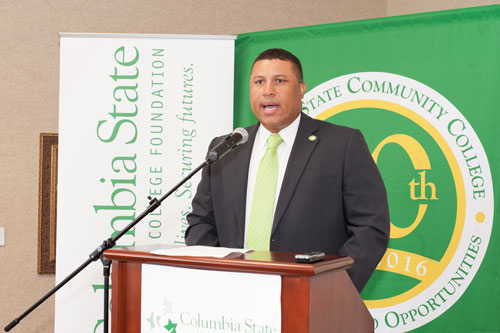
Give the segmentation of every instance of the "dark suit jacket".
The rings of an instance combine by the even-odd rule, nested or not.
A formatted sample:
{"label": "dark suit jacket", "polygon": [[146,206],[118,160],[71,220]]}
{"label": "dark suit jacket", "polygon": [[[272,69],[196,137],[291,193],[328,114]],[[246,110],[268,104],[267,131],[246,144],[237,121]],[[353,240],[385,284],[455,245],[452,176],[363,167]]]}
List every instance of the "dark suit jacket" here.
{"label": "dark suit jacket", "polygon": [[[270,251],[299,252],[320,251],[330,254],[338,254],[352,257],[356,261],[347,271],[360,292],[386,250],[389,237],[389,216],[386,192],[383,182],[360,131],[313,119],[303,113],[284,176],[273,223],[270,246]],[[249,135],[248,142],[239,146],[232,152],[203,170],[202,178],[192,203],[192,211],[188,216],[189,227],[186,232],[186,244],[191,245],[202,245],[244,248],[246,194],[249,162],[258,124],[247,128]],[[222,138],[218,138],[211,142],[211,147],[218,143]]]}

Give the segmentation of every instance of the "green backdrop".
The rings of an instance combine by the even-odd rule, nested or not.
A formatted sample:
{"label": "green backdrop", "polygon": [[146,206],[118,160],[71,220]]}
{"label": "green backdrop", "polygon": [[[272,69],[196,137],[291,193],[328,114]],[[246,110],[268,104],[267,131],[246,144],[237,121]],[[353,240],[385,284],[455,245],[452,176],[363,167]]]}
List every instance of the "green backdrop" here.
{"label": "green backdrop", "polygon": [[[348,106],[344,111],[334,111],[343,103],[323,97],[317,104],[329,105],[320,116],[327,121],[361,129],[372,153],[385,137],[396,135],[412,138],[424,149],[431,167],[412,168],[412,155],[399,144],[387,144],[380,153],[378,165],[387,187],[392,222],[400,228],[409,228],[419,203],[425,203],[427,208],[423,219],[415,230],[406,236],[391,239],[389,247],[397,252],[382,260],[392,268],[399,254],[400,269],[378,269],[361,295],[366,301],[395,297],[420,286],[422,273],[436,275],[448,289],[422,298],[426,288],[412,294],[422,297],[406,310],[391,310],[377,317],[379,331],[458,332],[500,332],[500,245],[500,222],[494,213],[498,205],[500,170],[500,150],[498,146],[500,118],[500,5],[474,8],[261,32],[239,35],[236,42],[234,127],[244,127],[256,122],[249,105],[248,87],[250,70],[254,59],[262,51],[269,48],[283,48],[292,52],[302,61],[307,91],[321,91],[319,85],[330,82],[340,88],[344,97],[352,97],[358,101],[367,99],[357,96],[341,78],[351,79],[350,84],[371,81],[364,87],[373,93],[373,84],[394,83],[391,89],[380,87],[374,99],[382,93],[403,101],[404,92],[391,90],[398,84],[418,93],[405,101],[416,115],[410,117],[383,104],[365,103]],[[411,120],[423,118],[439,110],[416,100],[430,95],[417,87],[427,87],[455,107],[465,120],[452,123],[446,114],[439,121],[447,121],[440,135],[456,140],[456,148],[465,149],[470,135],[459,137],[457,127],[461,123],[479,137],[480,143],[469,143],[470,150],[455,155],[455,159],[464,162],[467,154],[477,151],[478,157],[484,148],[485,154],[481,163],[484,179],[489,178],[487,163],[490,167],[492,185],[485,190],[485,198],[471,198],[470,183],[473,177],[466,168],[461,173],[466,188],[462,191],[447,154],[436,139],[439,135],[429,130],[433,121],[423,121],[428,127]],[[443,273],[446,254],[455,233],[459,238],[460,220],[473,236],[465,240],[470,249],[465,252],[456,251],[454,255],[466,260],[467,254],[483,258],[461,263],[465,273],[457,272],[463,279]],[[414,275],[403,273],[417,257],[441,264],[441,270],[424,264],[416,268]],[[389,79],[373,74],[371,80],[355,73],[389,73]],[[427,177],[424,184],[432,183],[436,190],[436,199],[432,200],[432,186],[421,187],[422,176]],[[313,104],[307,104],[305,98],[303,111],[315,117]],[[464,268],[471,263],[477,271],[475,275]],[[456,286],[457,292],[443,299]],[[475,159],[465,162],[471,168]],[[474,221],[467,215],[474,210]],[[487,199],[492,204],[485,209]],[[402,298],[411,303],[411,297]],[[465,190],[463,201],[459,198]]]}

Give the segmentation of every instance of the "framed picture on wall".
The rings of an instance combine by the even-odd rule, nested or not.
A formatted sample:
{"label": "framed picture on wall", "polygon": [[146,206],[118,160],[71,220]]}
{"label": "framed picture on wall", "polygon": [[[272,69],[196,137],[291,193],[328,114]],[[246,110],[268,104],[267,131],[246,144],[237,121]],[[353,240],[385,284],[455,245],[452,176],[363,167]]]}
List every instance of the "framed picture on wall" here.
{"label": "framed picture on wall", "polygon": [[55,273],[56,253],[57,206],[57,177],[58,155],[58,134],[50,133],[40,133],[40,153],[39,176],[39,217],[38,240],[38,266],[37,270],[39,274],[46,274]]}

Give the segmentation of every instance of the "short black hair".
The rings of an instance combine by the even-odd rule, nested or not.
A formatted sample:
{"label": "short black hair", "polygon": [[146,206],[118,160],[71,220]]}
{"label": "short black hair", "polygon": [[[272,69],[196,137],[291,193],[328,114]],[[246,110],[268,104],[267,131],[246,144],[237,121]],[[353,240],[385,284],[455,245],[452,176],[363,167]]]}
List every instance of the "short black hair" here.
{"label": "short black hair", "polygon": [[263,60],[270,60],[277,59],[285,61],[290,61],[293,65],[293,67],[299,83],[303,82],[303,73],[301,63],[299,59],[294,55],[288,51],[278,48],[275,48],[266,50],[259,54],[253,63],[252,69],[256,62]]}

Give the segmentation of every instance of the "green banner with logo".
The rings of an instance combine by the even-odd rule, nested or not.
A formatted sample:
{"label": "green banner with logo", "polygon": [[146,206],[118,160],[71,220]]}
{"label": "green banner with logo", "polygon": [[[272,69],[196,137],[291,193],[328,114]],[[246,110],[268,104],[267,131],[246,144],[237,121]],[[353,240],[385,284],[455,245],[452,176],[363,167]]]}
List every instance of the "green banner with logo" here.
{"label": "green banner with logo", "polygon": [[249,105],[248,83],[252,62],[261,51],[270,48],[283,48],[292,52],[302,61],[307,92],[303,100],[303,112],[315,118],[360,129],[380,170],[388,191],[391,219],[391,237],[388,250],[362,294],[375,322],[377,332],[500,332],[500,264],[500,222],[495,212],[500,191],[500,150],[498,146],[500,117],[500,5],[474,8],[252,33],[239,35],[236,44],[235,73],[235,127],[247,126],[256,122]]}

